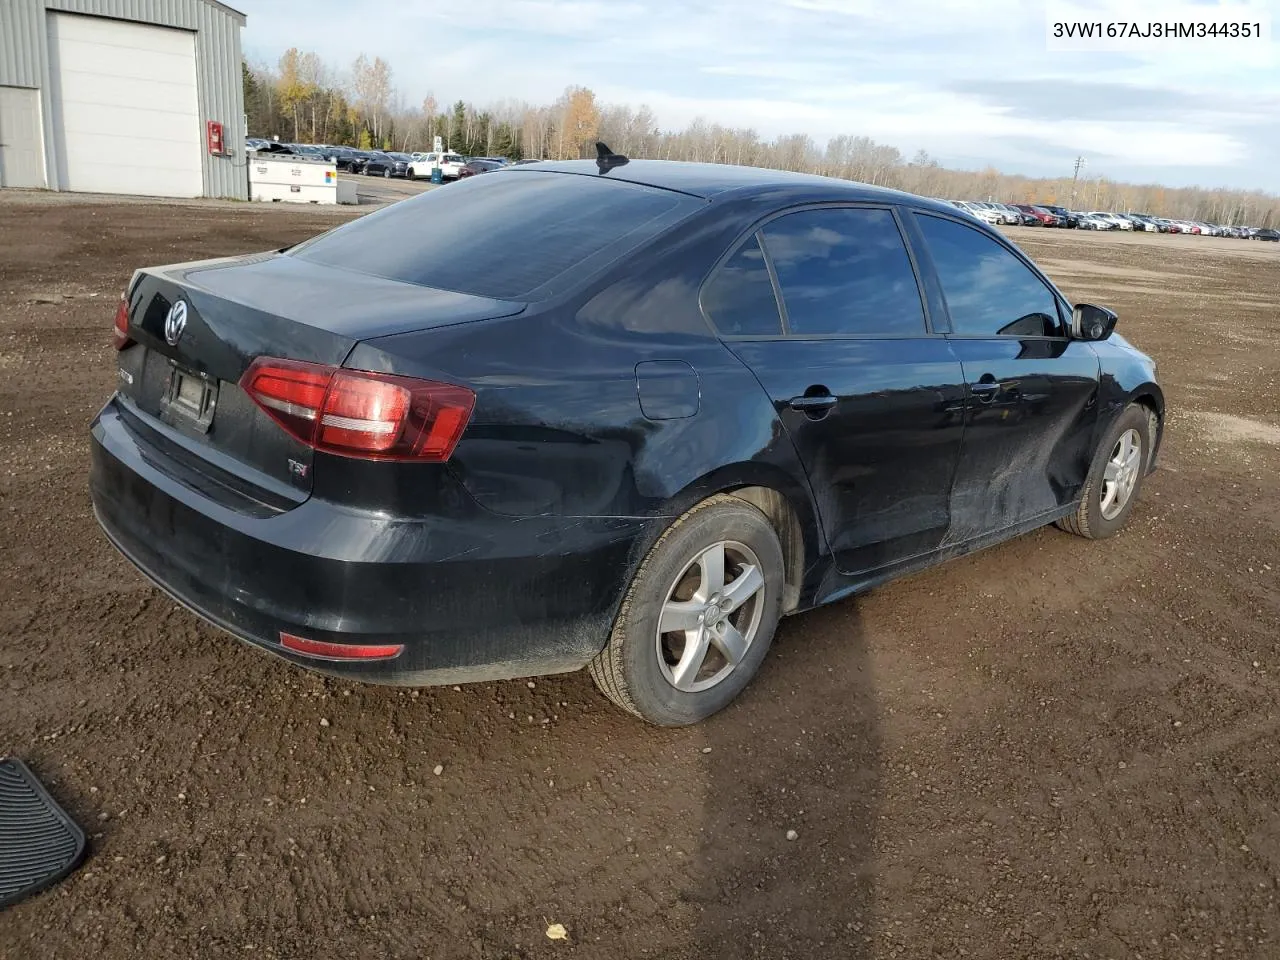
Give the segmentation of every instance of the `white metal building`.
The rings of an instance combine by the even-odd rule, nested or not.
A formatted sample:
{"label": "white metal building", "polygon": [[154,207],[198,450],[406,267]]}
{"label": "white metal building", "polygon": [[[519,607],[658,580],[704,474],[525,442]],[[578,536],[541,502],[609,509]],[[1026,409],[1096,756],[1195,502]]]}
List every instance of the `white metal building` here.
{"label": "white metal building", "polygon": [[0,186],[174,197],[247,197],[240,32],[246,17],[217,0],[0,0]]}

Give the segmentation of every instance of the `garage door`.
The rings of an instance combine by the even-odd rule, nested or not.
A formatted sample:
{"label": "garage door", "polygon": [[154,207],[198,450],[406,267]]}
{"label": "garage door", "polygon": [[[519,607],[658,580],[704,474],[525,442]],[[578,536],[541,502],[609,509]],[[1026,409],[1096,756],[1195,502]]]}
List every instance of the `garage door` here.
{"label": "garage door", "polygon": [[61,188],[76,191],[184,197],[202,196],[202,135],[198,116],[194,34],[187,31],[93,17],[50,13],[48,20],[55,134]]}

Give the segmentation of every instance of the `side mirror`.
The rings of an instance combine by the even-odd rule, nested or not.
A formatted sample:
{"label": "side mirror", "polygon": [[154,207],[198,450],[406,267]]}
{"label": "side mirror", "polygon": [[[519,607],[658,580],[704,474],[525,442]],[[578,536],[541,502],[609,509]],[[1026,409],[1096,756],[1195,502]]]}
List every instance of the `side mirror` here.
{"label": "side mirror", "polygon": [[1071,325],[1071,335],[1073,339],[1088,341],[1102,341],[1110,337],[1118,320],[1117,314],[1106,308],[1090,304],[1076,304],[1073,310]]}

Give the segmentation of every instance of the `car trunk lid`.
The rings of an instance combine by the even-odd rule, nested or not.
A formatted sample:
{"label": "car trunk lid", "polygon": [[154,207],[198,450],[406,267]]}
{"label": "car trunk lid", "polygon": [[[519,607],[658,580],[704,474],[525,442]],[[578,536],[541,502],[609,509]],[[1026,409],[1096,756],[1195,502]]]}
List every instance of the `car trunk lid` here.
{"label": "car trunk lid", "polygon": [[270,253],[149,268],[136,274],[128,294],[132,344],[121,351],[118,390],[124,408],[141,431],[156,435],[162,446],[184,459],[186,471],[206,472],[239,492],[258,490],[258,502],[302,502],[312,491],[313,450],[281,428],[238,385],[252,361],[263,355],[340,366],[359,340],[520,313],[525,305],[385,279]]}

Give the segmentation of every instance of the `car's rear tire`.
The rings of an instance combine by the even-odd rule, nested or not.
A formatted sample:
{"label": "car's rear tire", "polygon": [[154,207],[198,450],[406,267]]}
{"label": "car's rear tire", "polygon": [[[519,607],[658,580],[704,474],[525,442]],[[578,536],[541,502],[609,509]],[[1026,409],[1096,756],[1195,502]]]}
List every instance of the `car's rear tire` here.
{"label": "car's rear tire", "polygon": [[[587,668],[598,688],[619,707],[657,726],[679,726],[697,723],[727,706],[748,685],[766,655],[778,623],[785,576],[783,553],[777,534],[764,514],[743,500],[719,494],[691,508],[663,533],[641,564],[626,595],[607,645]],[[664,623],[674,629],[660,631]]]}
{"label": "car's rear tire", "polygon": [[1131,403],[1110,427],[1096,451],[1076,512],[1057,522],[1061,529],[1091,539],[1102,539],[1115,535],[1123,528],[1137,499],[1149,467],[1152,448],[1153,417],[1145,407]]}

